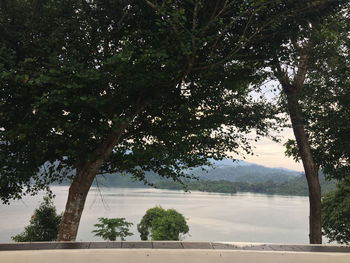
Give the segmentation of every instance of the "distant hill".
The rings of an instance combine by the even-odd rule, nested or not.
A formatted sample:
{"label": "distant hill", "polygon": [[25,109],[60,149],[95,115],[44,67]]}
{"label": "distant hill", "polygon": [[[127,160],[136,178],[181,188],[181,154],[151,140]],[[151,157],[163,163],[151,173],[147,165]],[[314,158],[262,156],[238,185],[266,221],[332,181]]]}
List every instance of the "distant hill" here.
{"label": "distant hill", "polygon": [[[233,161],[229,159],[224,159],[220,161],[213,161],[214,167],[204,167],[194,169],[191,172],[200,180],[186,180],[185,183],[189,190],[224,193],[251,192],[269,194],[291,195],[308,196],[308,188],[306,179],[303,173],[283,168],[271,168],[243,161]],[[129,174],[108,174],[106,175],[98,175],[94,182],[95,186],[106,187],[122,187],[135,188],[150,187],[143,182],[133,179]],[[182,185],[174,182],[170,179],[165,179],[156,174],[148,171],[146,175],[147,180],[158,188],[178,190],[184,189]],[[336,180],[327,181],[321,172],[320,178],[320,182],[322,189],[322,194],[335,190],[336,186]],[[71,184],[67,180],[62,184]],[[207,170],[202,172],[202,168]]]}
{"label": "distant hill", "polygon": [[[224,159],[219,161],[211,160],[214,167],[205,166],[196,168],[188,172],[197,177],[201,180],[237,182],[252,183],[259,183],[271,181],[275,183],[280,183],[287,182],[301,176],[301,172],[280,168],[271,168],[239,160],[234,162],[230,159]],[[96,182],[104,186],[131,187],[145,187],[143,182],[133,180],[130,175],[110,174],[111,175],[97,176]],[[165,179],[160,177],[156,174],[151,172],[147,172],[146,175],[147,180],[152,183],[162,181],[171,181],[171,179]]]}
{"label": "distant hill", "polygon": [[272,168],[247,162],[241,160],[233,161],[230,159],[224,159],[220,161],[212,161],[214,168],[208,167],[203,167],[208,171],[203,171],[199,168],[193,169],[193,175],[198,176],[201,180],[205,180],[218,181],[223,180],[231,182],[246,182],[250,183],[271,181],[276,182],[285,182],[293,179],[301,175],[301,172],[296,171],[283,168]]}
{"label": "distant hill", "polygon": [[[224,159],[219,161],[211,160],[214,167],[199,167],[189,171],[198,178],[191,180],[184,180],[188,190],[192,190],[223,193],[252,192],[256,193],[305,196],[308,195],[308,187],[305,175],[301,172],[283,168],[271,168],[239,160]],[[97,175],[94,181],[94,186],[105,187],[115,187],[142,188],[150,187],[143,182],[134,179],[128,174],[123,174],[118,173],[114,174]],[[146,178],[148,182],[161,189],[167,189],[182,190],[184,186],[169,179],[162,178],[154,172],[146,172]],[[325,176],[321,173],[320,178],[320,182],[322,190],[322,194],[335,190],[337,181],[333,180],[329,181],[325,179]],[[67,179],[62,184],[68,186],[71,182]]]}
{"label": "distant hill", "polygon": [[[233,194],[239,192],[248,192],[268,194],[288,195],[297,196],[308,196],[308,188],[306,179],[304,175],[303,175],[286,182],[281,183],[277,183],[272,181],[261,182],[257,183],[237,182],[200,180],[201,181],[186,181],[187,189],[190,190],[210,192],[225,193]],[[325,179],[324,175],[320,174],[320,182],[322,193],[322,195],[336,189],[336,181],[334,180],[329,181]],[[183,186],[181,184],[170,181],[160,181],[155,183],[158,188],[162,189],[179,190],[183,189]]]}

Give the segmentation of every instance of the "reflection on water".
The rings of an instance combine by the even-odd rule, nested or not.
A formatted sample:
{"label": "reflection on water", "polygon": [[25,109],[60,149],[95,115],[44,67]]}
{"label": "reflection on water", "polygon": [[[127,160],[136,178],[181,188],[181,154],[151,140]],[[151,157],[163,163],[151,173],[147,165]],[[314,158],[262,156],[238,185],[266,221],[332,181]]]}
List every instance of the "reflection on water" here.
{"label": "reflection on water", "polygon": [[[99,189],[91,188],[81,221],[77,240],[100,240],[91,233],[98,217],[125,217],[127,221],[135,223],[131,230],[135,234],[127,240],[140,240],[136,227],[147,209],[159,205],[166,209],[173,208],[179,211],[187,218],[190,229],[190,235],[184,240],[193,241],[235,241],[258,242],[295,243],[308,243],[308,199],[304,197],[282,196],[271,196],[259,194],[241,193],[231,195],[225,194],[206,193],[194,191],[190,193],[185,193],[181,191],[175,191],[155,189],[115,188],[105,188]],[[10,242],[12,236],[21,232],[28,223],[34,209],[40,204],[42,196],[26,197],[22,200],[13,202],[9,205],[0,205],[0,242]],[[63,211],[69,187],[57,186],[52,188],[56,195],[55,202],[58,211]]]}

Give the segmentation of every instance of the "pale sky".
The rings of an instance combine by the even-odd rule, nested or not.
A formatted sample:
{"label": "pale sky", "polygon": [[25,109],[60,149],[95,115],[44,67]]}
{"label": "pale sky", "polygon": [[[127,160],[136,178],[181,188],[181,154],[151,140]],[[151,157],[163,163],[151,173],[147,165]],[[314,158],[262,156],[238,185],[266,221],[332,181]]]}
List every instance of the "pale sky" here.
{"label": "pale sky", "polygon": [[[269,167],[281,167],[285,168],[299,171],[303,171],[303,167],[301,162],[298,163],[294,161],[292,157],[287,157],[284,152],[285,152],[285,146],[282,145],[289,139],[294,139],[292,128],[285,128],[282,132],[278,134],[281,139],[281,143],[277,143],[268,138],[262,138],[257,142],[252,142],[251,145],[256,147],[253,149],[254,155],[247,155],[245,161],[250,162]],[[272,80],[267,82],[262,86],[262,89],[259,93],[255,92],[250,93],[254,98],[258,99],[262,94],[268,101],[273,101],[277,99],[281,91],[280,84],[276,81]],[[232,156],[238,159],[242,159],[242,157]]]}
{"label": "pale sky", "polygon": [[[252,142],[252,144],[255,148],[253,149],[254,155],[247,155],[245,161],[250,162],[269,167],[281,167],[295,170],[299,171],[303,171],[303,167],[301,162],[297,163],[290,157],[286,157],[284,151],[285,153],[285,148],[283,145],[289,138],[294,139],[293,132],[291,128],[287,129],[287,128],[279,134],[282,138],[280,143],[277,143],[268,138],[263,138],[257,142]],[[242,159],[241,157],[232,156],[235,158]]]}

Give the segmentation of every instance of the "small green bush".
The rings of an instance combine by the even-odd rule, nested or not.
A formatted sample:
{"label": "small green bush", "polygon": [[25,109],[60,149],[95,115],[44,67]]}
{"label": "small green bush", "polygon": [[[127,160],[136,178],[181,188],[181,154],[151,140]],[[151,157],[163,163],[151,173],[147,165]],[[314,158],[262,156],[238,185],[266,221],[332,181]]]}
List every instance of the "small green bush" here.
{"label": "small green bush", "polygon": [[141,240],[148,240],[149,236],[153,240],[179,240],[183,238],[185,234],[189,233],[189,228],[185,219],[182,214],[173,209],[164,210],[161,206],[157,206],[147,210],[141,221],[137,227],[140,234]]}
{"label": "small green bush", "polygon": [[44,197],[42,202],[39,207],[40,208],[35,209],[34,213],[30,220],[30,225],[26,226],[24,232],[21,233],[15,236],[11,237],[14,241],[19,242],[24,242],[47,241],[52,241],[56,240],[58,234],[60,222],[63,215],[57,215],[55,207],[52,200],[48,197]]}
{"label": "small green bush", "polygon": [[101,217],[103,218],[98,218],[98,219],[100,223],[93,225],[98,228],[97,230],[93,230],[92,233],[95,233],[95,236],[100,236],[105,240],[115,241],[119,236],[122,241],[126,240],[125,239],[125,237],[133,235],[133,233],[129,232],[129,227],[134,224],[126,221],[125,222],[125,218],[105,218]]}

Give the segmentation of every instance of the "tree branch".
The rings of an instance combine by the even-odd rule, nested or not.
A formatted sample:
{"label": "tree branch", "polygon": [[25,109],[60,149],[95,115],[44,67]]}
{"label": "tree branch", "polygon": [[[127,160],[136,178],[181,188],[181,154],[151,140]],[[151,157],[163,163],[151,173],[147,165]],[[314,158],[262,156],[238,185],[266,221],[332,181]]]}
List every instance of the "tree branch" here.
{"label": "tree branch", "polygon": [[300,60],[298,66],[297,74],[294,76],[293,85],[294,87],[295,85],[296,92],[300,91],[304,83],[306,77],[308,60],[309,60],[309,55],[312,44],[309,40],[303,49],[302,48]]}

